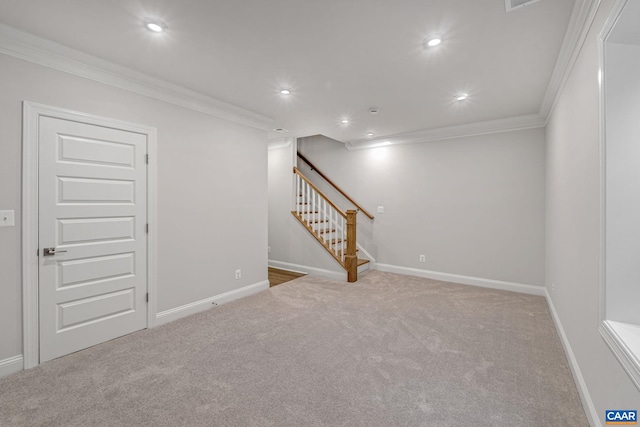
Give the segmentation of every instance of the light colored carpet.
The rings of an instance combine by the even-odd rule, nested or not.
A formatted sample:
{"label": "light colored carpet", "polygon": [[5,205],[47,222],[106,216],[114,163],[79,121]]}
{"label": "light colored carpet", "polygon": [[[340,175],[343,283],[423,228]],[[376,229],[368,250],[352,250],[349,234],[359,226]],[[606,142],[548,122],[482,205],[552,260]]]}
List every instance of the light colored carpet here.
{"label": "light colored carpet", "polygon": [[308,276],[161,327],[136,333],[56,360],[0,380],[0,426],[493,426],[584,426],[588,424],[544,298],[372,271],[353,284]]}

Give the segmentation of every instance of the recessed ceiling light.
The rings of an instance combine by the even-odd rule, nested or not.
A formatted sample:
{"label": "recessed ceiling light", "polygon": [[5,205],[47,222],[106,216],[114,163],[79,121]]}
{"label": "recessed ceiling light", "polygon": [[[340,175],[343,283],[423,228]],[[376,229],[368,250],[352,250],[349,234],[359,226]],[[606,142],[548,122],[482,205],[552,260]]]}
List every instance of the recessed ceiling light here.
{"label": "recessed ceiling light", "polygon": [[156,33],[160,33],[164,32],[168,30],[168,26],[162,21],[156,18],[152,18],[148,17],[143,19],[144,25],[148,30]]}
{"label": "recessed ceiling light", "polygon": [[441,36],[436,35],[425,38],[423,41],[423,44],[425,48],[429,48],[437,46],[441,44],[442,40]]}
{"label": "recessed ceiling light", "polygon": [[292,92],[288,89],[281,89],[280,92],[280,94],[285,95],[290,95],[291,93]]}
{"label": "recessed ceiling light", "polygon": [[368,132],[367,135],[367,137],[373,137],[375,134],[372,132]]}
{"label": "recessed ceiling light", "polygon": [[379,112],[379,108],[375,107],[373,107],[369,109],[369,112],[372,114],[377,114]]}
{"label": "recessed ceiling light", "polygon": [[348,124],[349,124],[349,120],[347,119],[343,119],[342,118],[341,123],[345,125]]}
{"label": "recessed ceiling light", "polygon": [[284,128],[275,128],[273,129],[272,130],[279,133],[287,133],[290,131]]}
{"label": "recessed ceiling light", "polygon": [[458,101],[462,101],[466,100],[469,96],[467,93],[461,93],[457,95],[456,94],[455,99]]}

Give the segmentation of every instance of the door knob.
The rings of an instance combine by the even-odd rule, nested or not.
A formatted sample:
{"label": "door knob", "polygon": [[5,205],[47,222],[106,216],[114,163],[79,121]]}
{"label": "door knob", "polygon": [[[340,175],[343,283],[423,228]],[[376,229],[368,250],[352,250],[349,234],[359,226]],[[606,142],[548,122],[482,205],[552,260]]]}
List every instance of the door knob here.
{"label": "door knob", "polygon": [[65,250],[56,250],[55,246],[51,248],[44,248],[43,251],[43,255],[46,256],[51,256],[61,253],[68,252]]}

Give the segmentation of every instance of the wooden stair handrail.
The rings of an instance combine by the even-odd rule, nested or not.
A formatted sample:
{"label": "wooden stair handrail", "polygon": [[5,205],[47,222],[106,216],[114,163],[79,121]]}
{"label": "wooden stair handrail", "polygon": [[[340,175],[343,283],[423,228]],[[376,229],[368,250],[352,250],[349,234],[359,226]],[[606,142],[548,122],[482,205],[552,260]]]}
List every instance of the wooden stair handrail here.
{"label": "wooden stair handrail", "polygon": [[337,206],[319,189],[303,174],[294,166],[293,168],[293,172],[301,177],[308,184],[337,211],[340,215],[346,219],[348,215],[344,212]]}
{"label": "wooden stair handrail", "polygon": [[297,156],[310,167],[314,171],[319,175],[343,196],[361,211],[365,215],[370,219],[373,220],[374,216],[372,215],[356,202],[339,187],[324,174],[312,163],[301,153],[298,150]]}

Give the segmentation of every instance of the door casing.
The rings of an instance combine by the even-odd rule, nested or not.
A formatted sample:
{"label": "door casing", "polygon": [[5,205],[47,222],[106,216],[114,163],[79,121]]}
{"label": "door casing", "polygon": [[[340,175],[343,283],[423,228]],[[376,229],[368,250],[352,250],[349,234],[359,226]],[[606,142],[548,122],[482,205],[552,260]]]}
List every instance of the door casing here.
{"label": "door casing", "polygon": [[147,311],[147,328],[154,327],[156,322],[157,302],[157,146],[157,132],[155,128],[79,112],[23,101],[22,173],[22,279],[23,301],[23,352],[24,370],[39,365],[38,286],[39,281],[38,272],[38,202],[39,198],[38,187],[38,137],[39,118],[45,116],[140,133],[147,136],[147,152],[150,158],[147,170],[147,221],[149,228],[147,239],[147,288],[149,295]]}

